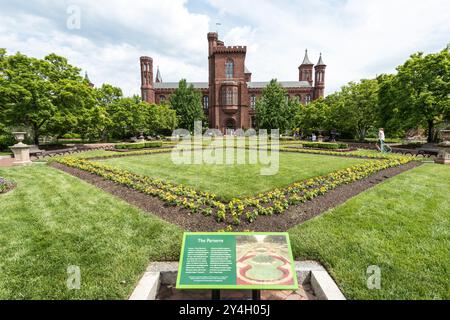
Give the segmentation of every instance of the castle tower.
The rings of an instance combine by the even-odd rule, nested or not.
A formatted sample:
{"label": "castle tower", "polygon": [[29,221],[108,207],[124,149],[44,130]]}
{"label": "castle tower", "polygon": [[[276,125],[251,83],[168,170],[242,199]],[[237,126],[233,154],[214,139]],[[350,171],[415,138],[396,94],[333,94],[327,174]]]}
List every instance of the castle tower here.
{"label": "castle tower", "polygon": [[318,99],[319,98],[324,97],[325,83],[325,76],[326,64],[323,62],[322,55],[321,53],[320,56],[318,63],[315,67],[315,82],[314,95],[314,99]]}
{"label": "castle tower", "polygon": [[308,50],[306,50],[304,59],[302,63],[299,67],[299,81],[308,81],[312,87],[313,84],[313,68],[314,64],[309,60],[308,54]]}
{"label": "castle tower", "polygon": [[247,80],[251,78],[251,73],[245,67],[245,61],[247,49],[245,46],[225,46],[224,42],[218,39],[218,35],[215,31],[208,33],[209,59],[209,113],[210,127],[218,129],[224,133],[238,129],[250,127],[250,121],[248,109],[249,99],[248,95]]}
{"label": "castle tower", "polygon": [[153,86],[153,62],[152,58],[144,56],[140,58],[141,66],[141,88],[142,100],[152,104],[155,103],[155,92]]}

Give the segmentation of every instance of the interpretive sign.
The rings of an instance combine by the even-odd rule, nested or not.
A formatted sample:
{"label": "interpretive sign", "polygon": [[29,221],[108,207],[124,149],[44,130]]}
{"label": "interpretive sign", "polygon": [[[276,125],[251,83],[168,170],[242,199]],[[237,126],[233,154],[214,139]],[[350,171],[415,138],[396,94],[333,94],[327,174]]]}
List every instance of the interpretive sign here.
{"label": "interpretive sign", "polygon": [[288,233],[184,233],[177,283],[177,289],[251,289],[255,290],[276,289],[297,289],[298,285]]}

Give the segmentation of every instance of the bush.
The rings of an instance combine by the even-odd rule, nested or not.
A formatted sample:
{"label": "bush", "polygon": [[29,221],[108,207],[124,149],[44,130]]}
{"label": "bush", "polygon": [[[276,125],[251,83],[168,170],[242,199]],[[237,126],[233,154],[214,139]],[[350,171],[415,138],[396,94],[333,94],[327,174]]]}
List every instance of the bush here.
{"label": "bush", "polygon": [[62,139],[81,139],[81,138],[80,134],[72,133],[67,133],[69,134],[64,134],[62,137]]}
{"label": "bush", "polygon": [[313,143],[305,142],[307,143],[302,143],[302,146],[305,148],[328,149],[348,149],[348,144],[340,143]]}
{"label": "bush", "polygon": [[154,148],[158,148],[163,146],[161,145],[163,145],[161,141],[152,141],[154,142],[136,143],[128,143],[118,144],[114,147],[117,149],[135,149]]}
{"label": "bush", "polygon": [[0,151],[8,151],[10,146],[11,146],[15,144],[15,140],[13,136],[10,134],[3,134],[5,135],[0,135]]}

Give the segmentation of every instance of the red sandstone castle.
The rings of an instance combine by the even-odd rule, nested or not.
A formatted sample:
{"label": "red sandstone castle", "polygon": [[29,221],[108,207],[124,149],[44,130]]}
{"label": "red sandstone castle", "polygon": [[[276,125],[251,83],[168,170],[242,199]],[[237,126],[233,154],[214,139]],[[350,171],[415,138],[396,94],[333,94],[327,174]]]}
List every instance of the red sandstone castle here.
{"label": "red sandstone castle", "polygon": [[[225,46],[223,41],[219,41],[217,32],[208,33],[209,55],[209,82],[195,82],[191,84],[202,93],[202,101],[205,112],[209,120],[210,128],[220,129],[223,133],[228,129],[246,129],[255,127],[255,113],[256,101],[261,94],[263,89],[267,86],[268,82],[252,82],[252,74],[245,66],[246,46]],[[326,66],[323,61],[321,56],[316,66],[310,61],[306,50],[304,59],[299,68],[299,81],[281,81],[281,85],[288,91],[288,98],[298,97],[301,103],[305,104],[324,96]],[[158,68],[155,83],[153,79],[153,60],[149,57],[141,57],[141,84],[142,99],[150,103],[160,104],[169,97],[178,87],[178,83],[170,82],[163,82]],[[313,69],[315,69],[315,79],[313,84]]]}

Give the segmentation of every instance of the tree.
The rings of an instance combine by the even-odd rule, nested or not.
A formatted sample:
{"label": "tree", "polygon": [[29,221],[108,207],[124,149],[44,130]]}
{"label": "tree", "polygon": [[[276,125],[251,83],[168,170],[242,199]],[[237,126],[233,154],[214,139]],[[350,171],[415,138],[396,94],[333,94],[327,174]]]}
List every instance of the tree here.
{"label": "tree", "polygon": [[294,120],[295,126],[303,132],[309,132],[317,130],[324,130],[329,128],[330,118],[330,107],[323,98],[310,103],[306,105],[301,105],[295,115]]}
{"label": "tree", "polygon": [[342,88],[341,92],[338,97],[333,102],[337,104],[332,108],[332,117],[339,120],[340,129],[346,130],[354,132],[360,141],[364,141],[368,132],[376,126],[378,118],[377,119],[378,111],[378,84],[377,80],[372,80],[364,79],[357,83],[351,82]]}
{"label": "tree", "polygon": [[192,84],[188,86],[186,80],[184,79],[179,82],[179,86],[170,97],[170,103],[172,107],[176,112],[179,126],[190,131],[193,131],[195,121],[201,121],[205,120],[205,118],[201,100],[201,92],[195,89]]}
{"label": "tree", "polygon": [[398,107],[398,117],[410,123],[418,125],[425,125],[428,133],[428,142],[432,142],[435,140],[434,130],[435,126],[449,116],[450,110],[450,44],[447,48],[438,53],[426,55],[419,53],[414,54],[401,66],[397,68],[398,73],[393,81],[394,91],[397,94],[391,95],[392,103]]}
{"label": "tree", "polygon": [[158,134],[169,135],[176,129],[178,121],[176,113],[174,109],[167,105],[152,105],[149,109],[149,121],[148,126],[150,134],[154,135]]}
{"label": "tree", "polygon": [[0,109],[6,124],[16,126],[20,125],[30,127],[33,133],[35,145],[39,143],[39,137],[42,131],[64,131],[63,127],[75,127],[77,115],[87,108],[91,108],[94,102],[93,95],[93,90],[80,75],[80,69],[70,65],[65,58],[52,54],[42,59],[31,58],[19,53],[9,57],[3,49],[0,53]]}
{"label": "tree", "polygon": [[287,91],[278,83],[276,79],[273,79],[263,90],[261,97],[256,104],[256,114],[258,126],[259,128],[268,129],[278,129],[282,132],[293,128],[293,119],[296,112],[300,106],[298,99],[287,99]]}
{"label": "tree", "polygon": [[130,98],[122,98],[110,104],[108,111],[109,116],[111,121],[111,125],[109,129],[112,136],[116,138],[124,138],[136,135],[146,131],[148,125],[150,110],[149,112],[151,106],[147,103],[142,101],[139,96],[134,96]]}

